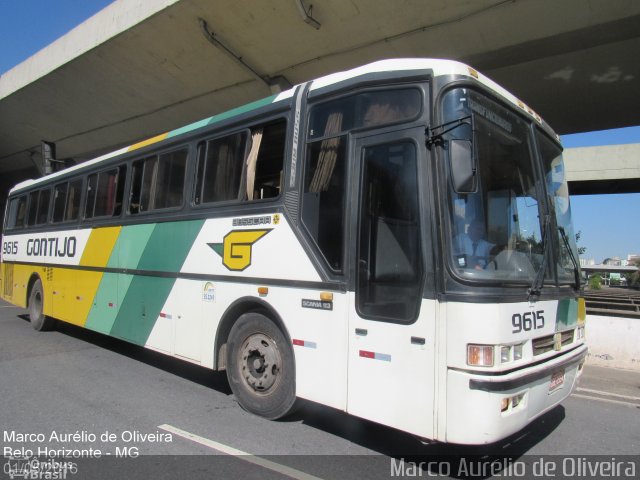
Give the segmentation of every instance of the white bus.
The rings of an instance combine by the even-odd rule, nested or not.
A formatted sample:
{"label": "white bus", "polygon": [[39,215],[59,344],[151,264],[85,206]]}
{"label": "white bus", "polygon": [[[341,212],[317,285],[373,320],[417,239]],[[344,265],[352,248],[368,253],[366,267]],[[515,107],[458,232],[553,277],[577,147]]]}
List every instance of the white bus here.
{"label": "white bus", "polygon": [[68,322],[216,370],[225,370],[238,403],[249,412],[271,419],[284,417],[300,397],[431,440],[469,444],[491,443],[515,433],[566,398],[575,386],[587,352],[584,340],[585,310],[559,137],[530,108],[474,69],[452,60],[396,59],[382,61],[308,82],[276,95],[164,134],[63,171],[16,185],[10,192],[4,221],[0,292],[5,300],[28,309],[35,330],[52,328],[57,321]]}

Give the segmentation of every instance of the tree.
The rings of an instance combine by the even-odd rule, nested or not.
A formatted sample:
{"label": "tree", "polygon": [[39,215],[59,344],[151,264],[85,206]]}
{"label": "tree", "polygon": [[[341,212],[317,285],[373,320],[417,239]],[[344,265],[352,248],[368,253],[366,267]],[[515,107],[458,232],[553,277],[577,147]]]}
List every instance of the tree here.
{"label": "tree", "polygon": [[[578,246],[577,248],[577,252],[579,256],[583,255],[586,252],[587,248],[583,246]],[[577,245],[581,236],[581,231],[579,231],[575,234],[575,238],[576,244]]]}
{"label": "tree", "polygon": [[[629,274],[625,274],[625,277],[627,281],[627,286],[638,287],[640,287],[640,271],[637,271]],[[630,262],[631,267],[632,266],[636,266],[640,267],[640,260],[637,260]]]}
{"label": "tree", "polygon": [[588,284],[590,289],[593,290],[600,290],[601,288],[601,277],[599,273],[597,273],[589,277]]}

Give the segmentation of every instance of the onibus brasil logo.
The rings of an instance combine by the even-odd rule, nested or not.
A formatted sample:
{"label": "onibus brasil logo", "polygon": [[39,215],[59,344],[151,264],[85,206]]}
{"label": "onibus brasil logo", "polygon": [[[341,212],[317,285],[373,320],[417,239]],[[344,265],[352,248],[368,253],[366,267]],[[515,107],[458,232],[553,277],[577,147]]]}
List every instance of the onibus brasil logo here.
{"label": "onibus brasil logo", "polygon": [[243,271],[251,265],[252,255],[252,246],[273,229],[260,229],[258,230],[235,230],[228,233],[223,239],[223,243],[207,243],[216,253],[222,257],[222,262],[225,267],[232,271]]}

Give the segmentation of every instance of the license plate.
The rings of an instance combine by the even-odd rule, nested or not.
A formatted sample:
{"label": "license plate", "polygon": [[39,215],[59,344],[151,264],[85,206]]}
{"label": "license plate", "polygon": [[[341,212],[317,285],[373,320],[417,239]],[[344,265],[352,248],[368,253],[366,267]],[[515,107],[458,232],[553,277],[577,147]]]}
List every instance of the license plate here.
{"label": "license plate", "polygon": [[549,387],[549,393],[553,392],[561,388],[564,384],[565,372],[563,369],[562,371],[558,371],[552,374]]}

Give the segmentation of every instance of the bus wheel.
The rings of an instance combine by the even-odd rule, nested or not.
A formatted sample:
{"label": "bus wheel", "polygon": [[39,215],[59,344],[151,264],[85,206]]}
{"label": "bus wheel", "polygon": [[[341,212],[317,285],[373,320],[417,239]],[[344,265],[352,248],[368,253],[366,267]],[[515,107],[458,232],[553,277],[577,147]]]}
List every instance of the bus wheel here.
{"label": "bus wheel", "polygon": [[283,417],[292,411],[296,402],[294,360],[292,349],[281,330],[264,315],[257,313],[246,313],[241,316],[231,329],[227,347],[227,376],[232,390],[240,406],[247,411],[271,420]]}
{"label": "bus wheel", "polygon": [[44,315],[44,299],[42,283],[40,279],[37,279],[34,284],[31,290],[28,305],[28,310],[31,324],[34,329],[40,331],[52,330],[55,324],[55,320]]}

